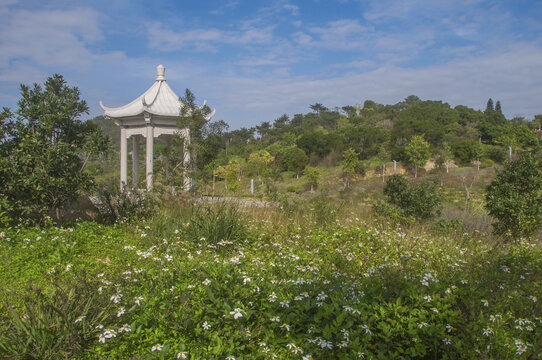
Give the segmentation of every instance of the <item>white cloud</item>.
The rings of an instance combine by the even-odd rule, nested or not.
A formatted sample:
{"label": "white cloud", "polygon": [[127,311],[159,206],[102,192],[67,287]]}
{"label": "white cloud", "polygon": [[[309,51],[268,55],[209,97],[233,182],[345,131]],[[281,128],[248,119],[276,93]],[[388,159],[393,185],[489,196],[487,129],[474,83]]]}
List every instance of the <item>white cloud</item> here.
{"label": "white cloud", "polygon": [[226,44],[245,45],[268,44],[272,42],[273,38],[273,26],[258,28],[249,26],[245,24],[240,30],[232,31],[227,31],[215,28],[205,29],[198,29],[183,31],[175,31],[165,27],[162,23],[158,22],[147,23],[147,28],[148,46],[151,48],[166,51],[173,51],[192,46],[198,50],[205,51],[209,50],[215,51],[218,46]]}
{"label": "white cloud", "polygon": [[311,27],[309,31],[313,36],[318,37],[318,41],[316,45],[330,49],[338,49],[349,50],[361,47],[367,44],[367,39],[370,35],[371,29],[365,26],[362,26],[358,20],[342,19],[327,23],[326,26],[320,27]]}
{"label": "white cloud", "polygon": [[90,58],[92,54],[87,45],[102,39],[103,35],[100,29],[99,14],[91,9],[85,8],[73,9],[75,10],[31,11],[22,10],[14,11],[3,14],[4,19],[0,25],[0,66],[5,67],[13,60],[27,60],[42,65],[50,65],[76,67],[91,65]]}
{"label": "white cloud", "polygon": [[306,112],[309,104],[319,102],[329,106],[340,106],[361,103],[366,99],[371,99],[381,103],[390,104],[395,103],[412,94],[418,95],[423,99],[442,100],[453,105],[465,105],[475,108],[482,108],[489,97],[500,100],[503,105],[503,109],[508,118],[517,115],[529,117],[542,112],[542,64],[539,59],[542,58],[542,48],[529,44],[518,44],[500,52],[485,57],[479,56],[453,61],[446,64],[414,69],[409,69],[391,65],[384,65],[372,71],[358,74],[352,73],[327,79],[317,79],[306,77],[275,78],[271,77],[261,78],[213,78],[214,86],[203,90],[213,95],[219,115],[234,127],[255,125],[261,121],[270,121],[285,112],[290,114]]}

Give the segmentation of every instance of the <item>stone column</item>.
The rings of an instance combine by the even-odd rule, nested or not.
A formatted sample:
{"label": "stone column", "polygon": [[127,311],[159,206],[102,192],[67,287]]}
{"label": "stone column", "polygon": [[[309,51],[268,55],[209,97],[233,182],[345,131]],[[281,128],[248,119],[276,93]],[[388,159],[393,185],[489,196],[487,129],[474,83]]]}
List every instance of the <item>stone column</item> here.
{"label": "stone column", "polygon": [[154,131],[152,124],[147,123],[146,132],[146,186],[148,191],[152,191],[153,175],[153,145]]}
{"label": "stone column", "polygon": [[127,147],[126,128],[123,126],[121,126],[120,131],[120,190],[123,191],[127,184]]}
{"label": "stone column", "polygon": [[132,154],[132,162],[133,172],[132,177],[133,187],[134,189],[138,189],[139,177],[139,166],[138,161],[139,157],[138,153],[139,147],[139,139],[138,135],[133,135],[132,138],[132,147],[133,145]]}

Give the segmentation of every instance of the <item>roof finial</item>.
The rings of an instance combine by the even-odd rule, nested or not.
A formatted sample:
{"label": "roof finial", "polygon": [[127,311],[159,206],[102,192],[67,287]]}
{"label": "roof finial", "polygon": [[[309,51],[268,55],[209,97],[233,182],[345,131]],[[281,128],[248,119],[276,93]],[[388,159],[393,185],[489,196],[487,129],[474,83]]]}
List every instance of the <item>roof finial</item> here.
{"label": "roof finial", "polygon": [[157,76],[156,80],[165,80],[165,75],[164,77],[165,71],[165,67],[162,65],[158,65],[156,69],[157,69]]}

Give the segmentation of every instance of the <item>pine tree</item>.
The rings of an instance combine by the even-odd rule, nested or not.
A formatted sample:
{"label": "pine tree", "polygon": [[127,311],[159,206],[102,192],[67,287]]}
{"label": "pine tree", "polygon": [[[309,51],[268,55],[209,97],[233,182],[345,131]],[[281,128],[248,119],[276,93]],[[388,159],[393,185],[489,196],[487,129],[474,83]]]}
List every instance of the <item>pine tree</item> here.
{"label": "pine tree", "polygon": [[495,111],[501,114],[502,114],[502,110],[500,101],[498,100],[495,105]]}
{"label": "pine tree", "polygon": [[490,97],[487,102],[486,109],[485,108],[485,113],[488,113],[494,111],[494,106],[493,101]]}

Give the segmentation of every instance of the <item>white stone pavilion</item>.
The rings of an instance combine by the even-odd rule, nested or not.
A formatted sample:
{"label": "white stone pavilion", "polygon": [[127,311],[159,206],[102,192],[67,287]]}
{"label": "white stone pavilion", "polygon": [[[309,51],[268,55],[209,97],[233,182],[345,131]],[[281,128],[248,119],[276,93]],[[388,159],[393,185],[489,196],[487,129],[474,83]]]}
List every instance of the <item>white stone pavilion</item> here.
{"label": "white stone pavilion", "polygon": [[[188,147],[190,140],[188,128],[181,129],[176,126],[179,118],[181,109],[184,105],[180,98],[176,95],[166,82],[164,66],[160,65],[157,68],[157,75],[155,83],[144,93],[128,104],[114,108],[106,107],[100,100],[100,106],[104,110],[106,117],[112,119],[120,128],[120,186],[122,191],[127,185],[128,160],[127,145],[128,138],[132,138],[133,187],[137,188],[139,171],[138,164],[138,153],[140,141],[145,137],[146,145],[146,190],[152,190],[153,180],[153,152],[154,138],[161,136],[169,137],[179,134],[184,140],[184,148],[183,161],[185,169],[184,174],[184,191],[190,191],[193,186],[193,181],[187,174],[186,170],[189,166],[191,157]],[[207,117],[207,121],[215,114],[214,110]]]}

